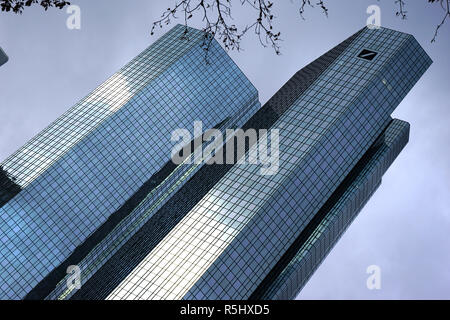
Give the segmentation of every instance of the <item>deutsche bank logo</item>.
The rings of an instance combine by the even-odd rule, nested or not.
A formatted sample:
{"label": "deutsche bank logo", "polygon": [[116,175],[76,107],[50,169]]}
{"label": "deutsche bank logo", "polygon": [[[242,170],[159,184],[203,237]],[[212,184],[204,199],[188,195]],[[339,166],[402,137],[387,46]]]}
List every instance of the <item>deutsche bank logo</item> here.
{"label": "deutsche bank logo", "polygon": [[372,51],[365,49],[364,49],[358,54],[358,58],[361,58],[366,60],[371,61],[376,57],[377,53],[377,52]]}

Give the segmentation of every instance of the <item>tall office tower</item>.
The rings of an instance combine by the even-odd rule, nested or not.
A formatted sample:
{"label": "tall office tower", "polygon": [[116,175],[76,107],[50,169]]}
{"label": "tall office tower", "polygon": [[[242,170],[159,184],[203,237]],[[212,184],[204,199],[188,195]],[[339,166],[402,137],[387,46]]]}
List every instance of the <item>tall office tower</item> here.
{"label": "tall office tower", "polygon": [[0,66],[1,66],[7,62],[8,61],[8,57],[1,47],[0,48]]}
{"label": "tall office tower", "polygon": [[197,163],[175,166],[171,160],[171,133],[178,128],[190,128],[195,121],[202,121],[204,129],[239,127],[260,107],[257,91],[217,42],[212,41],[208,54],[209,63],[205,63],[204,35],[201,31],[192,29],[185,33],[185,26],[178,25],[171,30],[2,163],[0,167],[0,299],[43,299],[56,293],[61,298],[73,294],[66,283],[67,271],[78,265],[83,284],[166,203],[202,165]]}
{"label": "tall office tower", "polygon": [[[383,175],[409,139],[409,124],[400,120],[393,120],[390,115],[430,65],[432,61],[412,36],[385,28],[373,29],[364,28],[298,72],[257,112],[244,124],[243,129],[268,129],[267,136],[259,136],[260,142],[279,130],[279,162],[276,170],[270,174],[261,174],[261,164],[216,164],[203,166],[154,214],[152,218],[111,257],[71,298],[82,299],[293,299],[379,185]],[[248,154],[254,154],[261,144],[248,142],[247,149]],[[224,148],[221,152],[227,155],[232,149]],[[49,298],[61,298],[68,297],[54,295]]]}

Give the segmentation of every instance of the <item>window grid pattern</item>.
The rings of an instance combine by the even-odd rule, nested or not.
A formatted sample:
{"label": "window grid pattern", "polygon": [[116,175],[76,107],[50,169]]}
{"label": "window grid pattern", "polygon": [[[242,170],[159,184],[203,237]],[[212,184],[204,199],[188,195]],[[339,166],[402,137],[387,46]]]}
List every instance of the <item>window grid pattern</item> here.
{"label": "window grid pattern", "polygon": [[115,74],[70,109],[22,147],[1,163],[5,170],[16,179],[20,186],[24,188],[34,180],[63,155],[113,113],[118,110],[138,92],[192,48],[199,40],[199,34],[192,31],[193,41],[184,43],[179,41],[179,37],[181,26],[177,26],[169,31],[166,36],[159,39],[149,48],[145,50]]}
{"label": "window grid pattern", "polygon": [[329,211],[307,240],[303,243],[298,251],[289,263],[275,279],[271,279],[270,285],[259,298],[271,300],[278,299],[293,299],[305,284],[365,204],[381,183],[382,176],[393,162],[408,141],[409,133],[409,124],[403,121],[394,119],[381,137],[382,145],[370,159],[336,203]]}
{"label": "window grid pattern", "polygon": [[[117,251],[115,255],[78,291],[71,297],[75,299],[105,299],[114,289],[176,225],[229,170],[233,165],[206,165],[188,181],[147,223]],[[251,128],[258,130],[270,128],[275,121],[287,110],[289,105],[299,97],[336,58],[359,33],[359,32],[328,52],[318,60],[310,64],[294,75],[263,108],[259,109],[243,126],[244,130]]]}
{"label": "window grid pattern", "polygon": [[[275,189],[274,195],[266,199],[264,208],[255,213],[239,234],[196,284],[183,298],[190,299],[230,299],[246,299],[273,267],[294,240],[296,236],[306,225],[390,121],[390,114],[432,62],[412,36],[386,29],[376,30],[366,29],[317,81],[311,88],[290,110],[298,114],[292,117],[292,126],[286,134],[286,127],[280,128],[285,131],[283,139],[290,148],[300,139],[300,144],[297,150],[291,148],[292,158],[301,157],[301,152],[306,149],[305,160],[297,163],[295,168],[289,172],[290,178],[285,180],[281,186]],[[361,48],[368,48],[378,52],[377,58],[370,62],[355,58]],[[268,186],[268,182],[253,185],[258,193]],[[288,170],[292,163],[280,161],[280,167]],[[345,81],[341,81],[345,74],[353,75]],[[325,130],[328,120],[334,123]],[[281,143],[280,154],[286,154]],[[287,137],[294,138],[289,145]],[[312,117],[311,121],[305,121],[306,117]],[[240,181],[237,174],[234,183]],[[309,124],[313,127],[300,128]],[[346,95],[340,99],[339,94]],[[285,119],[290,118],[287,112]],[[278,175],[284,174],[281,169]]]}
{"label": "window grid pattern", "polygon": [[[426,69],[431,62],[429,58],[412,37],[389,29],[373,30],[365,29],[362,33],[290,108],[272,128],[280,128],[280,170],[275,176],[259,176],[259,167],[235,165],[225,176],[153,250],[107,298],[111,299],[241,299],[248,298],[296,237],[367,150],[390,121],[390,114]],[[356,58],[362,48],[368,48],[380,53],[372,62]]]}
{"label": "window grid pattern", "polygon": [[[292,102],[307,88],[309,83],[315,79],[317,73],[321,73],[329,63],[330,59],[333,60],[341,49],[336,48],[327,53],[325,58],[318,63],[313,63],[299,72],[277,93],[276,97],[272,98],[269,102],[252,117],[250,121],[245,124],[243,128],[269,128],[274,121],[280,117],[275,114],[282,114],[287,109],[285,105],[288,101]],[[117,258],[109,263],[109,271],[105,274],[99,276],[94,290],[97,291],[98,286],[103,286],[99,281],[104,281],[105,278],[109,278],[110,272],[118,272],[122,273],[123,269],[129,270],[131,266],[123,263]],[[207,175],[214,175],[221,176],[227,172],[227,166],[218,166],[210,171],[209,168],[202,168],[201,175],[195,178],[214,180]],[[135,242],[128,245],[128,249],[123,250],[121,255],[127,257],[131,260],[135,260],[134,257],[142,253],[135,252],[135,246],[143,248],[137,250],[147,251],[148,249]],[[155,242],[146,235],[154,228],[151,226],[147,226],[145,235],[141,235],[139,239],[147,238],[146,242]],[[174,211],[182,213],[183,209],[179,208],[177,203],[170,206],[170,211]],[[104,288],[92,296],[96,298],[102,298],[104,290]],[[166,213],[160,212],[163,220],[174,215]],[[77,297],[92,297],[85,294]],[[185,202],[184,195],[179,200]],[[184,193],[191,193],[190,190],[185,190]],[[159,229],[152,232],[160,233]],[[116,280],[111,278],[108,283]],[[169,220],[165,225],[170,225]],[[157,225],[157,221],[153,222]]]}
{"label": "window grid pattern", "polygon": [[[119,72],[59,119],[18,152],[9,158],[1,165],[25,188],[0,209],[0,228],[2,235],[0,242],[1,269],[0,276],[0,297],[7,299],[21,299],[49,273],[56,268],[151,176],[170,160],[171,151],[170,138],[172,131],[178,128],[190,128],[195,120],[203,121],[204,127],[210,128],[229,117],[234,124],[259,108],[257,91],[219,45],[214,42],[210,54],[214,62],[206,65],[204,61],[204,53],[201,47],[203,32],[193,29],[189,29],[189,41],[180,38],[184,31],[184,26],[176,26]],[[175,182],[179,184],[184,173],[179,172],[160,192],[167,192]],[[32,149],[45,158],[26,158],[24,149]],[[93,251],[88,264],[100,254],[101,245]],[[62,144],[71,146],[61,152]],[[39,169],[32,167],[41,161]],[[102,109],[96,109],[92,106],[102,105]],[[59,137],[68,138],[59,142]],[[143,205],[140,214],[146,210]],[[112,237],[119,235],[117,230]],[[13,159],[22,159],[20,163]]]}
{"label": "window grid pattern", "polygon": [[[193,164],[187,165],[185,164],[177,167],[173,173],[147,195],[143,201],[104,238],[87,256],[84,260],[77,264],[81,270],[81,283],[83,284],[89,280],[91,276],[113,256],[118,250],[125,243],[152,218],[157,211],[165,205],[172,195],[179,191],[186,181],[196,173],[201,168],[201,164]],[[226,128],[239,128],[260,106],[259,100],[255,99],[243,112],[237,113],[222,125],[218,129],[224,134]],[[69,299],[75,292],[67,288],[66,282],[69,276],[68,275],[60,281],[57,286],[46,299]]]}

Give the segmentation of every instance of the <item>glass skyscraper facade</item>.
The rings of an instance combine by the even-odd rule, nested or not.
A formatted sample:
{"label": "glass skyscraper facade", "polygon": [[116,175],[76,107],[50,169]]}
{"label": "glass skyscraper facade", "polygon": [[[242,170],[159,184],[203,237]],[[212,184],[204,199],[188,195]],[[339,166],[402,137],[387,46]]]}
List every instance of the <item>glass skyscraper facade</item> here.
{"label": "glass skyscraper facade", "polygon": [[[0,188],[1,247],[0,298],[24,299],[290,299],[296,295],[379,185],[383,175],[409,140],[409,124],[390,117],[394,110],[430,65],[432,61],[412,36],[385,28],[375,29],[364,28],[298,72],[261,108],[255,89],[217,43],[213,41],[205,64],[204,33],[177,25],[160,39],[27,144],[1,164]],[[246,154],[253,154],[261,141],[279,131],[279,163],[274,174],[261,174],[261,164],[172,164],[170,137],[175,128],[191,128],[195,121],[202,121],[205,128],[266,129],[268,133],[256,143],[246,145]],[[81,290],[68,289],[66,268],[75,264],[81,268]],[[224,147],[218,151],[225,154],[230,151]]]}
{"label": "glass skyscraper facade", "polygon": [[213,42],[208,53],[210,61],[205,64],[205,53],[202,47],[204,35],[201,31],[190,29],[186,37],[184,26],[178,25],[153,44],[1,164],[0,215],[1,219],[0,268],[0,299],[44,298],[64,283],[67,267],[78,264],[82,270],[82,277],[87,279],[125,241],[163,205],[166,200],[198,169],[199,165],[176,166],[171,163],[171,133],[178,128],[190,128],[194,121],[202,121],[205,128],[226,128],[242,125],[248,117],[260,107],[257,91],[217,42]]}

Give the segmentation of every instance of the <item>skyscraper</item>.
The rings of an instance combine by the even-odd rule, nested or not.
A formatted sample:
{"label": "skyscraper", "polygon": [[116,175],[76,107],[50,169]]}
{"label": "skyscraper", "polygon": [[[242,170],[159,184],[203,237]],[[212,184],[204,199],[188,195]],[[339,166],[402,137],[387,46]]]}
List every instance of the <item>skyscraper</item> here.
{"label": "skyscraper", "polygon": [[208,53],[209,63],[205,63],[204,34],[192,28],[186,35],[184,26],[178,25],[153,44],[1,164],[0,197],[1,236],[0,249],[0,299],[43,299],[65,282],[67,267],[78,264],[82,270],[82,276],[87,279],[132,235],[199,169],[199,164],[176,166],[171,162],[171,133],[178,128],[191,126],[194,121],[202,121],[205,128],[226,128],[242,125],[260,106],[257,91],[216,41],[212,42]]}
{"label": "skyscraper", "polygon": [[[3,202],[0,212],[3,233],[1,253],[7,263],[2,264],[1,297],[16,298],[81,299],[287,299],[296,295],[379,185],[384,173],[408,141],[409,125],[404,121],[392,119],[390,115],[430,65],[431,60],[412,36],[392,30],[364,28],[298,72],[261,108],[254,88],[215,42],[209,54],[211,63],[206,65],[201,45],[204,38],[200,31],[190,30],[186,40],[183,26],[177,26],[23,148],[2,163]],[[206,128],[268,129],[267,137],[276,130],[279,134],[279,162],[276,173],[263,175],[259,164],[173,164],[170,160],[170,132],[177,128],[188,128],[197,120],[202,120]],[[78,265],[81,271],[81,289],[68,288],[66,270],[69,265]],[[247,154],[252,154],[265,137],[259,136],[259,141],[245,145]],[[230,150],[224,147],[218,151],[227,154]],[[157,127],[152,136],[146,132]]]}

